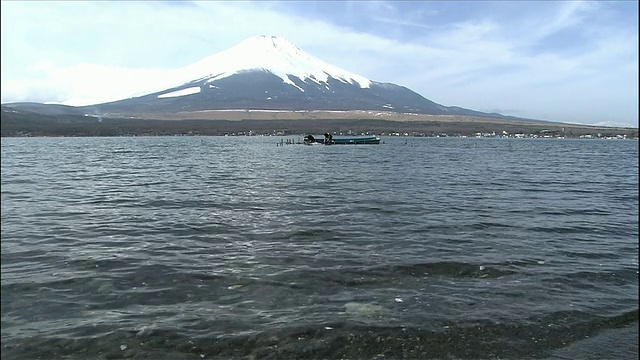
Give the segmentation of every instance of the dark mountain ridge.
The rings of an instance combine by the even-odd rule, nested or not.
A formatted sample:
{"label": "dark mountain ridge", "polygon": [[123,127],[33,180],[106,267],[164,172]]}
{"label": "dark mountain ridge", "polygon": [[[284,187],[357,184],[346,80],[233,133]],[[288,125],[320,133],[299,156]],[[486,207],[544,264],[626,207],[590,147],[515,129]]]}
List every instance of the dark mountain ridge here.
{"label": "dark mountain ridge", "polygon": [[[195,81],[163,91],[139,97],[89,106],[81,107],[86,113],[115,114],[128,114],[162,112],[184,112],[214,110],[239,110],[248,109],[252,110],[309,111],[319,110],[342,111],[365,110],[438,115],[452,115],[490,117],[501,117],[501,114],[490,114],[458,107],[449,107],[438,104],[404,87],[389,83],[372,82],[368,88],[361,88],[357,85],[347,84],[331,77],[327,79],[326,85],[298,78],[290,75],[289,78],[297,87],[285,83],[275,75],[265,70],[249,70],[212,82],[205,80]],[[198,89],[196,93],[172,97],[162,97],[168,94],[176,93],[194,88]]]}

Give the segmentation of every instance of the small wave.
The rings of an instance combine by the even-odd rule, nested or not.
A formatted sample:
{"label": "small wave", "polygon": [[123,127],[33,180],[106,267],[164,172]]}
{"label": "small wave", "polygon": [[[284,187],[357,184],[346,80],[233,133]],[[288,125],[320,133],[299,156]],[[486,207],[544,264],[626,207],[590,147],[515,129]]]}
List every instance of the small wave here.
{"label": "small wave", "polygon": [[420,263],[404,265],[387,265],[372,270],[387,273],[394,273],[412,276],[443,276],[455,278],[496,278],[517,273],[510,270],[503,270],[487,265],[480,265],[456,262],[435,262],[433,263]]}

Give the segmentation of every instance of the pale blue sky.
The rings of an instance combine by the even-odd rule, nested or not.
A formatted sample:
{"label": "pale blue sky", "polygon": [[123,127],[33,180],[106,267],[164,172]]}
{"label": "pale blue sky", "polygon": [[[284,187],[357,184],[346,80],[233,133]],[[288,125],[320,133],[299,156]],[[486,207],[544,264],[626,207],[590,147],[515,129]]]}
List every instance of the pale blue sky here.
{"label": "pale blue sky", "polygon": [[151,84],[161,78],[164,71],[182,67],[224,50],[252,36],[271,35],[284,37],[305,51],[327,62],[375,81],[390,82],[407,87],[440,104],[522,117],[573,123],[638,127],[638,1],[290,1],[210,1],[198,2],[176,1],[1,1],[1,58],[2,103],[21,101],[51,102],[112,100],[144,92],[142,84]]}

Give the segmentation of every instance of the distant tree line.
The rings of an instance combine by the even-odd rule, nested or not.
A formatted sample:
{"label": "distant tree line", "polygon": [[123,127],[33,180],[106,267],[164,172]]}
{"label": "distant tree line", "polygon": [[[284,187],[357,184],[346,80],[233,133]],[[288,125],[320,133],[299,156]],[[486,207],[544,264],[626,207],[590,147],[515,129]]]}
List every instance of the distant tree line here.
{"label": "distant tree line", "polygon": [[340,133],[359,133],[382,134],[397,133],[430,136],[445,134],[449,136],[473,136],[477,133],[497,133],[552,134],[557,136],[574,137],[590,134],[600,134],[604,136],[626,135],[631,138],[638,138],[638,128],[609,128],[557,123],[534,123],[511,121],[485,121],[479,118],[472,121],[394,121],[371,119],[356,119],[352,120],[336,119],[264,120],[168,120],[105,118],[78,116],[50,116],[31,113],[2,112],[1,121],[1,137],[32,136],[141,136],[196,135],[213,136],[226,135],[272,135]]}

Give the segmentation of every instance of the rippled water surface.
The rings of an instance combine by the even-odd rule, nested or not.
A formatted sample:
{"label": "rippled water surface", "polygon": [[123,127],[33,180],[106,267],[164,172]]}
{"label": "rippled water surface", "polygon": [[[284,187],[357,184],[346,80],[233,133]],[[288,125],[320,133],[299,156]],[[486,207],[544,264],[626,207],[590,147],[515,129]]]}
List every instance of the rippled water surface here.
{"label": "rippled water surface", "polygon": [[139,138],[2,138],[2,359],[247,359],[600,358],[637,359],[638,349],[638,142],[630,140],[387,138],[380,145],[332,146],[276,145],[280,137],[147,137]]}

